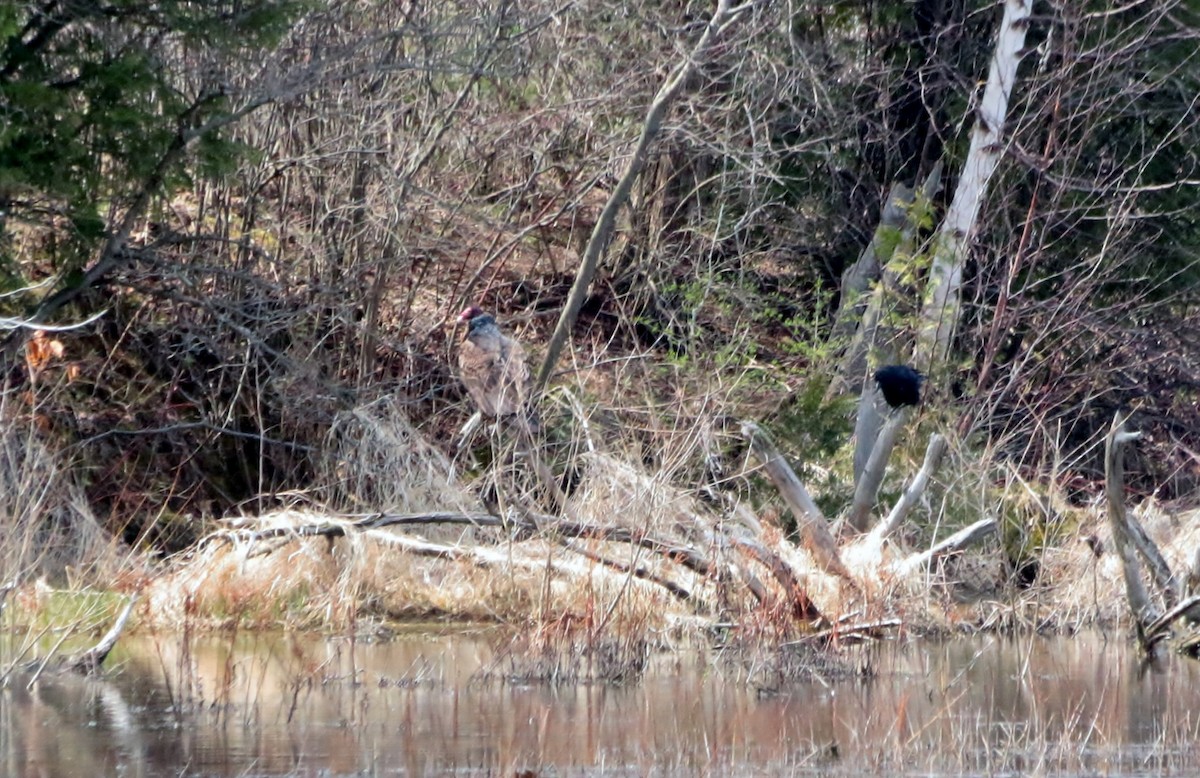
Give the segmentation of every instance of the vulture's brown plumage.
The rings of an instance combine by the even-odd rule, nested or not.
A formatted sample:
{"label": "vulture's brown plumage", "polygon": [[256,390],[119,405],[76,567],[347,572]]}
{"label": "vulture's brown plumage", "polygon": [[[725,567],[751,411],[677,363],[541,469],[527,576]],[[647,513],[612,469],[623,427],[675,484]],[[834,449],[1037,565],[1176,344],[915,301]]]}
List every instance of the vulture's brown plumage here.
{"label": "vulture's brown plumage", "polygon": [[458,360],[461,379],[469,395],[485,417],[499,418],[528,414],[527,407],[530,394],[531,377],[524,350],[520,343],[501,332],[493,317],[473,305],[462,312],[459,321],[468,323],[468,332],[460,347]]}

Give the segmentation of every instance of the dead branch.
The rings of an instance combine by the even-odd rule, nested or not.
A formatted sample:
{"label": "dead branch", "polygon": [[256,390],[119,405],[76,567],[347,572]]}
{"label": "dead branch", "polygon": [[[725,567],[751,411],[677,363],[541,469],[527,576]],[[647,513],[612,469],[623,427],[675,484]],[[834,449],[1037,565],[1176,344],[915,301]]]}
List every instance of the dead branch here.
{"label": "dead branch", "polygon": [[858,623],[844,623],[840,622],[828,628],[806,635],[799,639],[780,644],[786,646],[810,645],[814,643],[818,643],[823,645],[835,642],[860,642],[879,638],[884,630],[897,628],[903,624],[902,620],[897,618],[889,618],[875,621]]}
{"label": "dead branch", "polygon": [[1168,564],[1156,545],[1137,519],[1136,515],[1126,513],[1135,547],[1150,571],[1152,578],[1162,597],[1166,608],[1171,609],[1177,603],[1182,591],[1181,580],[1172,573]]}
{"label": "dead branch", "polygon": [[821,619],[822,615],[811,600],[795,575],[794,571],[776,554],[758,542],[747,538],[736,538],[731,542],[768,569],[785,592],[794,618],[810,622]]}
{"label": "dead branch", "polygon": [[135,593],[129,599],[108,632],[91,648],[77,655],[67,658],[63,664],[64,669],[87,674],[93,674],[99,671],[102,664],[116,644],[126,625],[139,598],[139,593]]}
{"label": "dead branch", "polygon": [[892,565],[890,570],[895,577],[906,577],[920,567],[935,559],[975,544],[995,531],[997,524],[995,519],[985,518],[953,534],[925,551],[914,554]]}
{"label": "dead branch", "polygon": [[828,573],[853,581],[852,577],[840,558],[836,542],[829,530],[825,518],[798,477],[764,431],[755,423],[747,421],[742,424],[742,435],[748,441],[751,451],[759,460],[768,476],[784,498],[796,517],[798,530],[803,543],[811,552],[818,565]]}
{"label": "dead branch", "polygon": [[579,555],[622,573],[632,575],[660,586],[677,598],[683,601],[690,601],[693,595],[691,591],[682,586],[639,565],[633,565],[610,558],[586,548],[581,544],[567,541],[563,544],[565,548]]}
{"label": "dead branch", "polygon": [[646,166],[650,147],[659,134],[669,109],[704,61],[712,44],[746,9],[746,4],[735,6],[728,0],[718,0],[717,6],[701,37],[684,62],[678,65],[654,98],[647,112],[640,136],[624,173],[606,203],[589,238],[573,285],[547,348],[547,353],[536,380],[537,390],[545,388],[558,361],[588,292],[600,259],[612,236],[618,214],[628,201],[634,184]]}
{"label": "dead branch", "polygon": [[930,438],[921,468],[901,497],[886,518],[878,523],[870,533],[869,542],[878,546],[901,525],[911,509],[922,497],[930,479],[938,466],[947,449],[947,440],[939,434],[933,433]]}
{"label": "dead branch", "polygon": [[1127,443],[1140,437],[1142,433],[1125,431],[1126,418],[1118,412],[1114,418],[1105,442],[1105,489],[1108,506],[1108,514],[1114,545],[1121,561],[1126,587],[1127,600],[1134,616],[1140,641],[1148,654],[1155,648],[1147,628],[1161,617],[1142,578],[1137,552],[1138,540],[1131,526],[1124,500],[1124,450]]}
{"label": "dead branch", "polygon": [[1171,633],[1170,629],[1173,623],[1182,617],[1190,615],[1190,611],[1200,604],[1200,595],[1195,595],[1184,600],[1168,610],[1145,629],[1145,642],[1151,646],[1169,637]]}
{"label": "dead branch", "polygon": [[[515,522],[486,513],[428,512],[409,514],[378,514],[367,516],[331,516],[322,521],[302,525],[275,527],[259,530],[240,529],[219,531],[210,536],[206,541],[255,544],[311,537],[344,537],[350,532],[362,532],[377,540],[383,540],[414,554],[454,560],[467,560],[482,564],[499,564],[508,559],[507,555],[496,556],[490,549],[434,543],[378,531],[385,528],[437,524],[444,524],[477,527],[510,528],[531,534],[539,532],[578,553],[579,549],[567,539],[584,539],[631,544],[654,552],[702,577],[714,579],[720,577],[721,570],[697,550],[618,526],[591,525],[537,513]],[[663,586],[683,600],[692,595],[676,585],[634,572],[637,577]],[[769,593],[753,578],[745,582],[756,599],[762,605],[769,601]],[[267,553],[278,549],[279,545],[272,545]]]}

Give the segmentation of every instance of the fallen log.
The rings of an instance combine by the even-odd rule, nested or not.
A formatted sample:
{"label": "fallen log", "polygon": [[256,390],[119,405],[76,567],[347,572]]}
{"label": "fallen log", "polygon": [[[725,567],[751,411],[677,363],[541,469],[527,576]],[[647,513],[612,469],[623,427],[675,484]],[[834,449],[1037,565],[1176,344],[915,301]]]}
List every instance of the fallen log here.
{"label": "fallen log", "polygon": [[[210,536],[206,541],[253,544],[270,543],[264,553],[271,553],[291,540],[314,537],[341,538],[352,532],[361,532],[413,554],[455,560],[468,560],[480,564],[495,565],[518,561],[485,547],[471,547],[438,543],[381,532],[385,528],[437,524],[514,529],[519,532],[540,533],[579,554],[578,545],[566,543],[571,539],[586,539],[629,544],[654,552],[702,577],[716,580],[724,576],[723,570],[698,550],[620,526],[592,525],[542,514],[527,520],[505,520],[493,514],[465,512],[427,512],[408,514],[378,514],[326,517],[324,521],[256,530],[241,528],[221,530]],[[740,576],[759,605],[770,605],[771,597],[768,590],[750,572],[742,570]],[[679,599],[690,599],[693,595],[684,588],[646,572],[640,574],[635,570],[632,574],[639,578],[662,586]],[[594,561],[619,569],[618,564],[602,557],[582,554]],[[563,573],[578,574],[586,571],[563,569]]]}

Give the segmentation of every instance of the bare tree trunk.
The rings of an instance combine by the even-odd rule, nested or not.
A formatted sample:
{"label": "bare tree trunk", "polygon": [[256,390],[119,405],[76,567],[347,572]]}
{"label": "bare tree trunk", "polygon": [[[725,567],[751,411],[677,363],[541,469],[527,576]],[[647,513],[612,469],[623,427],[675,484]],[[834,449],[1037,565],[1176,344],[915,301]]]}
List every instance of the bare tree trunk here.
{"label": "bare tree trunk", "polygon": [[[888,194],[879,223],[870,242],[862,252],[858,260],[845,270],[841,279],[839,307],[831,330],[830,339],[839,352],[846,349],[856,329],[861,327],[869,299],[870,284],[880,277],[881,268],[886,265],[899,243],[899,232],[906,222],[907,211],[914,199],[914,191],[901,183],[894,183]],[[840,373],[835,376],[831,391],[834,385],[848,378]]]}
{"label": "bare tree trunk", "polygon": [[1009,100],[1020,61],[1030,17],[1032,0],[1004,0],[1004,11],[986,85],[977,109],[968,153],[953,200],[941,225],[936,243],[921,317],[919,338],[914,361],[920,367],[927,369],[946,360],[959,314],[963,272],[970,238],[975,228],[981,204],[1004,147],[1002,134],[1007,116]]}
{"label": "bare tree trunk", "polygon": [[588,242],[568,298],[547,348],[546,357],[537,375],[536,386],[539,391],[546,386],[566,344],[597,268],[601,255],[611,239],[618,214],[628,201],[633,186],[647,163],[650,146],[660,133],[663,122],[672,103],[682,92],[715,41],[736,20],[749,4],[734,6],[727,0],[718,0],[717,8],[700,39],[687,58],[660,89],[648,110],[639,139],[625,171],[602,210]]}
{"label": "bare tree trunk", "polygon": [[[882,279],[867,303],[857,332],[848,347],[839,370],[826,398],[833,397],[835,386],[847,386],[861,393],[855,423],[854,479],[857,484],[866,467],[884,419],[876,407],[875,388],[868,375],[868,352],[874,347],[877,364],[886,364],[899,361],[902,347],[893,328],[880,325],[891,295],[899,300],[901,287],[900,274],[896,268],[885,267],[882,272]],[[923,201],[930,201],[940,188],[942,165],[938,161],[921,185],[920,196]],[[898,244],[911,250],[917,239],[917,225],[907,221],[907,216]]]}
{"label": "bare tree trunk", "polygon": [[884,423],[884,416],[878,408],[879,394],[874,383],[868,379],[862,389],[855,418],[853,468],[854,484],[860,484],[867,469]]}

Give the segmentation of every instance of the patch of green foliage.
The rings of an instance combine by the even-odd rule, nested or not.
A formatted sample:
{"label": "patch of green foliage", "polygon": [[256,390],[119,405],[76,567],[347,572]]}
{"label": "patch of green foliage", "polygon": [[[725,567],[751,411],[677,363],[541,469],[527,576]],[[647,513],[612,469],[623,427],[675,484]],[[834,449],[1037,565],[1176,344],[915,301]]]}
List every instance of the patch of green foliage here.
{"label": "patch of green foliage", "polygon": [[[111,206],[123,206],[140,192],[165,193],[191,183],[194,176],[209,176],[231,170],[247,149],[206,128],[235,110],[216,67],[210,74],[201,63],[213,64],[267,48],[281,37],[305,6],[293,0],[253,0],[249,3],[121,0],[115,3],[12,3],[0,8],[0,211],[6,215],[0,226],[6,233],[17,223],[54,229],[55,242],[48,258],[56,272],[69,272],[85,263],[103,235]],[[0,279],[8,290],[22,283],[9,234],[0,239]],[[189,157],[179,158],[179,146],[199,132]]]}
{"label": "patch of green foliage", "polygon": [[[107,630],[128,600],[126,595],[110,591],[59,589],[52,589],[47,591],[33,594],[30,598],[12,597],[4,611],[6,627],[10,632],[19,630],[31,633],[46,632],[45,639],[56,643],[64,631],[72,631],[84,636],[90,636]],[[35,603],[27,607],[21,607],[21,602]]]}

